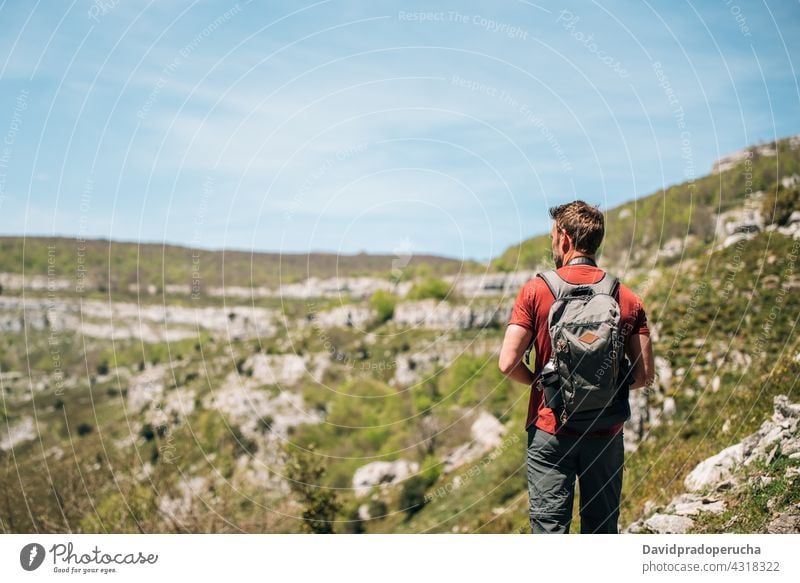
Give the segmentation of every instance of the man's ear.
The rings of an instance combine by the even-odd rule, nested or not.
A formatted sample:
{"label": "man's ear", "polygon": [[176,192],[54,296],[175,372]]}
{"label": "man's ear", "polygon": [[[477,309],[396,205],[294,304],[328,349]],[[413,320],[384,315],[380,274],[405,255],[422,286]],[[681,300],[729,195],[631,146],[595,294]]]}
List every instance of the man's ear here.
{"label": "man's ear", "polygon": [[573,247],[573,243],[570,237],[567,232],[562,230],[560,240],[560,246],[562,254],[568,253]]}

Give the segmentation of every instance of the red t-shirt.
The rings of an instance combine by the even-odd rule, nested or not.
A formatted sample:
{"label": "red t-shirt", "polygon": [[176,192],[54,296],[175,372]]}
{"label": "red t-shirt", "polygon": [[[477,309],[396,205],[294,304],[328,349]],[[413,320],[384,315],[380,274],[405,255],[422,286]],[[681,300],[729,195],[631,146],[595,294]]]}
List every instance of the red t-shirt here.
{"label": "red t-shirt", "polygon": [[[508,323],[525,327],[533,332],[535,356],[534,381],[531,390],[526,425],[526,429],[533,423],[539,428],[549,433],[573,433],[561,427],[552,409],[545,407],[543,393],[535,384],[544,365],[551,357],[551,341],[548,325],[548,317],[554,298],[546,284],[540,277],[534,277],[523,285],[517,297]],[[646,316],[642,300],[626,286],[619,284],[619,300],[621,315],[620,330],[625,339],[626,346],[630,337],[635,334],[649,335]],[[566,282],[576,284],[588,284],[597,283],[605,273],[597,267],[584,264],[561,267],[557,272]],[[600,435],[615,434],[623,428],[621,423],[606,431],[596,433]]]}

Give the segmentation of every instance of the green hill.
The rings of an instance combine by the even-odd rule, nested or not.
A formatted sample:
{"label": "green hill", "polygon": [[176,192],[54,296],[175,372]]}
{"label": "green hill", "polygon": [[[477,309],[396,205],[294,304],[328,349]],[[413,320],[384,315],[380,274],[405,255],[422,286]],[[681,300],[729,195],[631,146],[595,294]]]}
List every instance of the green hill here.
{"label": "green hill", "polygon": [[[361,276],[389,277],[398,258],[391,255],[369,254],[342,255],[314,252],[305,254],[204,250],[167,244],[122,242],[103,240],[81,240],[62,237],[16,237],[0,236],[0,272],[62,278],[71,282],[70,289],[74,289],[79,280],[83,279],[85,291],[115,292],[126,293],[132,284],[143,289],[152,286],[161,291],[168,285],[192,286],[193,278],[199,277],[204,286],[230,286],[275,288],[281,284],[295,283],[310,277],[319,278]],[[463,269],[478,269],[478,264],[437,256],[421,254],[408,256],[407,266],[403,256],[404,277],[411,278],[417,269],[434,270],[439,273],[451,274]]]}

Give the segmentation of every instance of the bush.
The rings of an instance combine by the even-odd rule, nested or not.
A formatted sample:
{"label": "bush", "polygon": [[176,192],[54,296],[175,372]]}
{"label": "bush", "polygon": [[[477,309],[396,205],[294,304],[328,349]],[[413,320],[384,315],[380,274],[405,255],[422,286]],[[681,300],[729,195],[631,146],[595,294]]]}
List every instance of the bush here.
{"label": "bush", "polygon": [[370,519],[378,519],[385,518],[388,513],[388,507],[386,503],[382,500],[378,499],[374,499],[369,502],[368,509]]}
{"label": "bush", "polygon": [[435,456],[429,454],[422,463],[420,474],[425,480],[426,487],[432,486],[438,479],[440,477],[443,465]]}
{"label": "bush", "polygon": [[359,503],[352,503],[342,512],[346,520],[343,524],[344,532],[352,534],[362,534],[365,532],[364,523],[359,514]]}
{"label": "bush", "polygon": [[85,422],[81,422],[77,427],[77,432],[79,436],[84,436],[89,434],[93,431],[93,427],[89,424]]}
{"label": "bush", "polygon": [[403,484],[399,499],[399,506],[400,510],[405,511],[409,518],[422,509],[426,502],[425,495],[427,487],[427,480],[423,477],[419,475],[415,475],[406,480]]}
{"label": "bush", "polygon": [[312,533],[334,533],[334,520],[337,513],[340,509],[340,505],[336,497],[335,491],[322,485],[326,470],[321,457],[316,454],[314,446],[310,445],[306,451],[294,449],[289,451],[289,459],[286,466],[290,489],[296,494],[303,508],[304,529]]}
{"label": "bush", "polygon": [[267,434],[271,432],[274,421],[273,417],[269,415],[265,415],[259,419],[257,423],[257,427],[262,433]]}
{"label": "bush", "polygon": [[104,359],[96,365],[96,370],[99,375],[106,375],[108,374],[110,369],[108,361]]}
{"label": "bush", "polygon": [[779,186],[774,194],[770,193],[766,193],[763,198],[761,212],[768,224],[774,223],[778,225],[783,225],[788,221],[789,217],[794,210],[800,210],[800,189],[796,188],[788,189]]}
{"label": "bush", "polygon": [[433,299],[442,300],[446,298],[450,291],[450,286],[443,280],[435,278],[428,278],[414,285],[409,292],[408,297],[413,300]]}
{"label": "bush", "polygon": [[384,290],[377,290],[369,299],[369,304],[377,313],[377,320],[381,323],[388,321],[393,317],[397,301],[397,297],[390,293]]}
{"label": "bush", "polygon": [[446,397],[455,396],[455,400],[460,404],[465,406],[472,405],[478,401],[473,385],[485,369],[495,368],[486,363],[484,358],[475,357],[467,354],[462,354],[451,364],[442,376],[439,383],[439,392]]}

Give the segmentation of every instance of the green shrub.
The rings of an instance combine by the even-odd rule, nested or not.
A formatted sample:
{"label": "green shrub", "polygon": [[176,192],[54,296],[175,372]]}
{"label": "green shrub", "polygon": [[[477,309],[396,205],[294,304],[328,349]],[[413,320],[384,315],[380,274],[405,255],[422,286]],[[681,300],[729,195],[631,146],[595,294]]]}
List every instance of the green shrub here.
{"label": "green shrub", "polygon": [[426,479],[420,475],[416,475],[407,479],[403,484],[399,499],[399,509],[406,512],[409,518],[422,509],[426,502],[425,495],[427,487]]}
{"label": "green shrub", "polygon": [[411,289],[408,295],[409,299],[416,300],[430,299],[441,300],[446,298],[450,292],[450,286],[443,280],[436,278],[428,278],[415,284]]}
{"label": "green shrub", "polygon": [[475,394],[471,387],[478,377],[481,371],[481,367],[484,360],[467,354],[462,354],[444,372],[439,383],[439,391],[444,397],[454,398],[459,404],[466,405],[474,404]]}
{"label": "green shrub", "polygon": [[437,481],[441,474],[442,468],[442,462],[437,459],[436,456],[430,455],[422,461],[420,474],[425,480],[426,487],[430,487]]}
{"label": "green shrub", "polygon": [[369,502],[368,509],[369,515],[371,519],[380,519],[385,517],[388,513],[388,507],[386,503],[382,500],[378,499],[374,499]]}
{"label": "green shrub", "polygon": [[107,375],[109,372],[109,365],[108,361],[104,359],[97,364],[96,369],[97,373],[100,375]]}
{"label": "green shrub", "polygon": [[377,313],[377,320],[381,323],[388,321],[393,317],[398,298],[391,293],[384,290],[377,290],[369,299],[369,304]]}
{"label": "green shrub", "polygon": [[80,521],[80,530],[89,533],[125,533],[130,534],[142,532],[142,525],[153,517],[155,504],[153,490],[143,486],[134,486],[132,490],[127,492],[114,492],[103,497],[91,513],[87,513]]}
{"label": "green shrub", "polygon": [[788,221],[789,217],[794,210],[800,210],[800,189],[796,188],[788,189],[779,186],[774,193],[768,192],[763,196],[761,212],[768,224],[774,223],[778,225],[783,225]]}
{"label": "green shrub", "polygon": [[359,502],[351,503],[342,512],[345,519],[343,526],[344,532],[351,534],[362,534],[365,532],[364,523],[359,514]]}
{"label": "green shrub", "polygon": [[326,472],[322,457],[316,454],[313,444],[305,451],[294,449],[289,450],[289,459],[286,465],[287,475],[291,491],[298,497],[303,509],[302,516],[304,521],[303,528],[312,533],[333,533],[335,516],[341,510],[335,491],[323,485]]}

